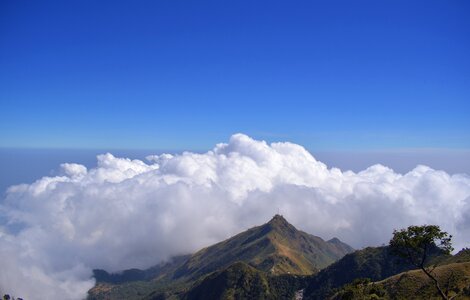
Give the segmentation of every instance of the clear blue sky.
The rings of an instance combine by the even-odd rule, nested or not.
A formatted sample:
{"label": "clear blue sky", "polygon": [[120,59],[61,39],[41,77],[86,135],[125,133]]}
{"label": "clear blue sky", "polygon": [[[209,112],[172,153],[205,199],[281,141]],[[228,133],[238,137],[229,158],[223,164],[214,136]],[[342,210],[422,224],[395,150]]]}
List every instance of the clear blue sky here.
{"label": "clear blue sky", "polygon": [[268,140],[288,140],[302,144],[311,149],[368,149],[435,148],[470,149],[470,0],[413,1],[387,0],[355,1],[180,1],[176,0],[134,1],[40,1],[6,0],[0,2],[0,147],[208,149],[237,131]]}

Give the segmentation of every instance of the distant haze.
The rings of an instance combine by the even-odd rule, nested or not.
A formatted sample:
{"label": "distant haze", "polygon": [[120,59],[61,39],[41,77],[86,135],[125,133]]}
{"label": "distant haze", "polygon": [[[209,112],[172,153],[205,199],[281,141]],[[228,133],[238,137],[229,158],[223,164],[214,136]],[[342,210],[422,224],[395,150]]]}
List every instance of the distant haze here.
{"label": "distant haze", "polygon": [[413,169],[418,165],[426,165],[438,170],[442,170],[450,174],[463,173],[470,174],[470,150],[436,149],[408,149],[402,150],[398,149],[392,150],[374,151],[323,151],[317,152],[313,151],[312,154],[319,160],[325,163],[330,167],[336,167],[345,170],[351,170],[357,172],[375,164],[381,164],[391,168],[396,172],[401,173],[405,173]]}

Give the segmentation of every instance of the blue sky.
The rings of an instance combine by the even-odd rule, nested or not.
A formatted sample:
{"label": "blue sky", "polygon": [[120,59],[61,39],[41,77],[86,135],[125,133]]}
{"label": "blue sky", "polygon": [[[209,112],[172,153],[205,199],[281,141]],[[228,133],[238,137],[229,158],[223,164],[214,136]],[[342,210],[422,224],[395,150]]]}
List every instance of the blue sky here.
{"label": "blue sky", "polygon": [[470,1],[181,1],[1,1],[0,9],[0,147],[26,147],[120,149],[206,149],[238,132],[273,141],[287,140],[299,143],[313,150],[347,150],[433,148],[470,149]]}

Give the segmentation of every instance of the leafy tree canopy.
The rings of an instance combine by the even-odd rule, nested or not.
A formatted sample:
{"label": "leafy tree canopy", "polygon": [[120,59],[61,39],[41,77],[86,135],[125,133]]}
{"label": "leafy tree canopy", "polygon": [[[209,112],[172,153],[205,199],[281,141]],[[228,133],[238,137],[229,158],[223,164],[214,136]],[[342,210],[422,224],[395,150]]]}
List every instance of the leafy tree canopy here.
{"label": "leafy tree canopy", "polygon": [[430,252],[437,248],[445,254],[449,254],[453,249],[451,242],[452,236],[447,233],[448,232],[441,231],[440,227],[436,225],[425,225],[421,226],[410,226],[406,229],[394,230],[393,237],[390,241],[391,248],[394,253],[406,259],[414,265],[418,267],[424,267],[425,264]]}

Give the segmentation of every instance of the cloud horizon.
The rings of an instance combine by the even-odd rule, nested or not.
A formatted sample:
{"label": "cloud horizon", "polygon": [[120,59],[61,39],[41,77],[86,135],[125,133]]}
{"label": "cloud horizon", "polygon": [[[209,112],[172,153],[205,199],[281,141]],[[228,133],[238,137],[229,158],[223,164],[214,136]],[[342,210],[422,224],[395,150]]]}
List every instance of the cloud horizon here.
{"label": "cloud horizon", "polygon": [[470,176],[466,174],[451,174],[420,165],[404,174],[397,173],[385,166],[378,164],[356,173],[328,167],[313,156],[302,146],[287,142],[268,143],[255,140],[244,134],[233,134],[228,143],[220,143],[206,153],[184,152],[180,154],[148,155],[147,162],[116,157],[109,153],[98,155],[96,167],[89,169],[80,164],[64,163],[59,176],[41,178],[30,184],[23,184],[10,187],[0,208],[0,257],[6,257],[0,279],[0,290],[25,298],[41,296],[41,298],[82,299],[93,285],[92,269],[99,268],[115,271],[131,268],[146,268],[177,255],[191,253],[253,226],[263,224],[279,211],[297,228],[326,239],[336,237],[356,248],[388,243],[393,230],[411,225],[436,224],[453,235],[456,250],[467,245],[470,234]]}

